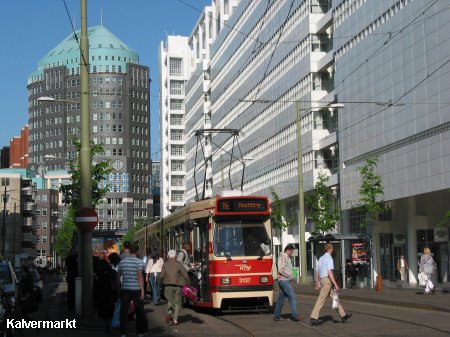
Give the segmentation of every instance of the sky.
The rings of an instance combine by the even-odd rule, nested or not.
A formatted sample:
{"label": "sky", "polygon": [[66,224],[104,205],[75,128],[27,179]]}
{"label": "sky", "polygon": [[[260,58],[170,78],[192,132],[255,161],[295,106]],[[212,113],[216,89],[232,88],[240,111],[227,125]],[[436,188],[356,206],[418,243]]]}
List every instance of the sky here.
{"label": "sky", "polygon": [[[37,69],[38,61],[72,32],[71,19],[76,29],[80,30],[80,0],[24,0],[0,0],[0,27],[2,42],[0,57],[1,74],[0,85],[0,147],[8,146],[11,138],[19,135],[22,127],[27,124],[28,113],[27,84],[28,75]],[[211,0],[188,0],[190,7],[177,0],[87,0],[88,10],[88,27],[100,25],[102,16],[103,26],[140,55],[140,64],[149,66],[151,81],[150,93],[151,127],[151,145],[152,159],[159,159],[159,154],[158,49],[161,41],[166,41],[166,34],[190,36],[204,6],[211,4]]]}

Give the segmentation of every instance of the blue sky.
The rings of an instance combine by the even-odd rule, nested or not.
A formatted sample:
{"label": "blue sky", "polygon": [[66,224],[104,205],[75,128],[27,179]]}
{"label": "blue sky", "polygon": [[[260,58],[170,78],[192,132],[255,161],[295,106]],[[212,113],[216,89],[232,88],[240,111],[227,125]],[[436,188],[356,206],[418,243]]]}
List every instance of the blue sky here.
{"label": "blue sky", "polygon": [[[0,55],[1,72],[0,89],[0,147],[7,145],[12,137],[20,134],[20,130],[27,122],[27,79],[29,74],[37,69],[37,62],[72,32],[71,24],[63,0],[0,0],[0,30],[2,34],[2,51]],[[95,26],[100,24],[101,11],[103,15],[103,25],[140,55],[140,63],[150,67],[151,83],[151,109],[152,159],[159,159],[159,138],[158,115],[159,111],[158,94],[158,50],[160,42],[165,40],[166,33],[170,35],[190,35],[201,13],[175,0],[88,0],[88,26]],[[65,0],[70,16],[74,21],[76,29],[80,29],[80,0]],[[188,0],[190,5],[200,10],[206,5],[210,4],[212,0]]]}

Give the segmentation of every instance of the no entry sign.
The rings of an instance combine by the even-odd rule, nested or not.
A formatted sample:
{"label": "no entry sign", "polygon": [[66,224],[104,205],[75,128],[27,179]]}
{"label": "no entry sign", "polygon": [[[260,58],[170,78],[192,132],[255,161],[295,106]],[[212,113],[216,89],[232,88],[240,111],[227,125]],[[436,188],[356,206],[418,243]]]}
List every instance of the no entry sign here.
{"label": "no entry sign", "polygon": [[97,226],[98,222],[98,216],[94,208],[83,207],[83,208],[78,209],[75,214],[75,222],[78,228],[82,231],[91,231]]}

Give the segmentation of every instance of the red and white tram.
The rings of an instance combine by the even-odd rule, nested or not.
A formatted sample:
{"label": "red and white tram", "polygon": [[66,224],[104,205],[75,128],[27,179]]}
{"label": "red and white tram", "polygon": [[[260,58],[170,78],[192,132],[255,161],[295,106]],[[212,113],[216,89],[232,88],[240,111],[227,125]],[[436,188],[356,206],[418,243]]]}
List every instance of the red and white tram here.
{"label": "red and white tram", "polygon": [[160,248],[164,254],[170,249],[179,249],[184,241],[191,241],[192,263],[199,266],[196,274],[199,280],[199,299],[193,305],[201,307],[217,308],[222,310],[255,309],[267,308],[273,304],[273,290],[270,209],[268,197],[256,196],[233,196],[231,197],[218,197],[194,202],[178,210],[172,214],[139,230],[135,235],[135,240],[139,242],[142,254],[146,248]]}

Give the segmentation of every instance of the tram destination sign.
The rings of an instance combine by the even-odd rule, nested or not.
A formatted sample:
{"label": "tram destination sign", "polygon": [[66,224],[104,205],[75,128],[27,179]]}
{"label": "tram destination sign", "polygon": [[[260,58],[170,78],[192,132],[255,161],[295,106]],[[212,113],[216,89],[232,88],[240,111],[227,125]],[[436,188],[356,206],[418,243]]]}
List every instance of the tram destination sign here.
{"label": "tram destination sign", "polygon": [[224,213],[239,212],[263,212],[267,211],[267,200],[263,198],[236,198],[230,199],[219,199],[217,205],[217,210]]}

